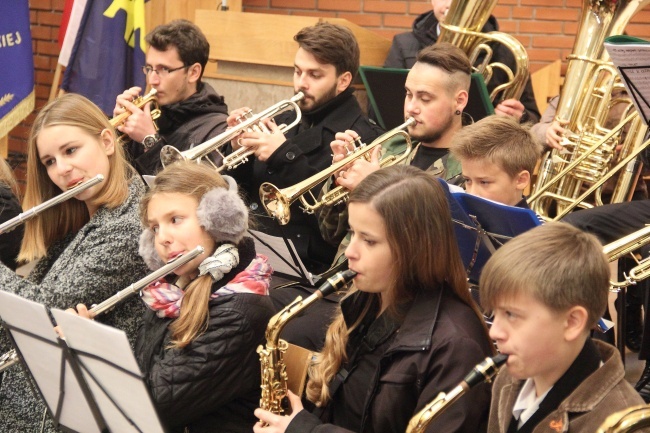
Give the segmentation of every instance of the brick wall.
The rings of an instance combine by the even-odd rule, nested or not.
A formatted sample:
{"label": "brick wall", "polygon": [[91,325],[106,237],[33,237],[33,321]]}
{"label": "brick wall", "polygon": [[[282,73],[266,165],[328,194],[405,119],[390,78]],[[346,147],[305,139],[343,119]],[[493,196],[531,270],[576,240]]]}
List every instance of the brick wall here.
{"label": "brick wall", "polygon": [[[564,59],[571,49],[577,28],[577,20],[580,14],[582,0],[500,0],[493,13],[498,19],[502,30],[517,36],[528,51],[533,71],[559,58]],[[244,11],[344,18],[389,38],[397,33],[409,30],[415,17],[431,8],[429,0],[400,1],[396,0],[243,0]],[[37,109],[46,104],[54,74],[58,53],[57,37],[64,0],[29,0],[34,52]],[[23,178],[24,152],[29,131],[34,114],[9,134],[9,159],[13,166],[17,166],[17,177]],[[650,39],[650,25],[642,24],[650,22],[650,5],[633,18],[627,30],[629,34]]]}
{"label": "brick wall", "polygon": [[[532,72],[557,59],[564,59],[571,51],[577,29],[577,24],[583,1],[579,0],[499,0],[493,12],[499,22],[501,30],[512,34],[520,40],[529,53]],[[244,11],[297,15],[303,15],[344,18],[389,38],[398,33],[410,30],[412,24],[417,15],[431,10],[431,0],[412,0],[408,1],[390,0],[242,0]],[[636,15],[626,31],[632,35],[650,39],[650,5]]]}

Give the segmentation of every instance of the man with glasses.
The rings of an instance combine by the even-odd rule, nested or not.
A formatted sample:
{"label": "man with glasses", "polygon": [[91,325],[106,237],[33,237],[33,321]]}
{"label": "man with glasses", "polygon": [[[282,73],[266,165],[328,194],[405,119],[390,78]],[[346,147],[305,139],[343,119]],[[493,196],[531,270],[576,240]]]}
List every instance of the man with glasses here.
{"label": "man with glasses", "polygon": [[130,140],[125,143],[127,152],[139,173],[145,175],[154,175],[161,169],[160,150],[166,144],[172,145],[182,151],[202,143],[224,131],[227,126],[228,109],[222,97],[208,84],[201,81],[204,69],[208,60],[209,44],[206,38],[197,26],[186,20],[174,20],[167,24],[158,26],[145,37],[148,47],[143,71],[147,78],[147,84],[157,91],[156,95],[161,111],[161,116],[155,123],[151,118],[150,103],[141,108],[136,107],[132,102],[143,90],[138,87],[132,87],[117,97],[114,116],[128,111],[132,113],[123,125],[117,127],[118,131],[128,136]]}

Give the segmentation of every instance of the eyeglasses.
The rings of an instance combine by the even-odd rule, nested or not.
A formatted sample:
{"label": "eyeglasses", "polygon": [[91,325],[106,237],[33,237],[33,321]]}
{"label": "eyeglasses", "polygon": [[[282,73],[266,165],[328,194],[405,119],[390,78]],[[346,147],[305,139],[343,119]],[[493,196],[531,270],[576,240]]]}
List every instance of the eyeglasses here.
{"label": "eyeglasses", "polygon": [[161,67],[158,69],[154,69],[153,67],[149,66],[144,66],[143,65],[142,70],[146,77],[147,76],[152,72],[154,72],[160,77],[166,77],[169,73],[182,69],[190,67],[188,66],[181,66],[176,68],[170,69],[166,67]]}

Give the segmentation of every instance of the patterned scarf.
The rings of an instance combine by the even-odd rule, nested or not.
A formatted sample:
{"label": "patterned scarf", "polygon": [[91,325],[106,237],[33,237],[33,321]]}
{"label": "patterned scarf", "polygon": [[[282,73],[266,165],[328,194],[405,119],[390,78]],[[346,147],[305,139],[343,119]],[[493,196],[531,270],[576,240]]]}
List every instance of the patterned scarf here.
{"label": "patterned scarf", "polygon": [[[261,295],[268,295],[268,290],[270,283],[271,275],[273,271],[267,259],[264,255],[258,254],[251,262],[246,269],[239,273],[229,282],[211,294],[210,300],[222,295],[226,295],[238,293],[251,293]],[[141,298],[149,308],[155,311],[157,316],[161,318],[178,318],[180,314],[180,309],[184,292],[182,288],[176,285],[169,283],[163,278],[142,289]],[[184,287],[186,285],[178,284]]]}

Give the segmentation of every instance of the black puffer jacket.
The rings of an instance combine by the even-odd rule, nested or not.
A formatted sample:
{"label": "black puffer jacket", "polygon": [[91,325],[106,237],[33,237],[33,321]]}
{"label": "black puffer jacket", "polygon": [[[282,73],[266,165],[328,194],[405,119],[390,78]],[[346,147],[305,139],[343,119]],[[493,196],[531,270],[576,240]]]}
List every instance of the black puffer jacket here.
{"label": "black puffer jacket", "polygon": [[[364,115],[354,95],[352,88],[348,88],[326,104],[310,112],[302,112],[302,122],[285,134],[287,139],[270,157],[265,163],[256,159],[226,173],[235,178],[246,194],[252,212],[257,215],[261,231],[276,236],[285,236],[292,240],[301,259],[312,273],[320,273],[329,268],[337,248],[322,240],[316,216],[303,213],[297,200],[291,207],[291,218],[288,225],[282,226],[268,216],[259,199],[259,189],[262,183],[269,182],[279,188],[283,188],[293,185],[330,166],[332,162],[330,143],[334,140],[335,134],[350,129],[356,131],[366,143],[370,143],[382,133],[381,129]],[[281,114],[275,118],[277,124],[290,124],[295,118],[295,112]],[[320,184],[314,191],[314,195],[318,195]]]}
{"label": "black puffer jacket", "polygon": [[[395,35],[388,55],[383,67],[400,68],[410,68],[414,65],[417,53],[422,49],[435,43],[438,38],[437,31],[438,21],[432,11],[419,15],[414,22],[412,31]],[[531,82],[529,77],[520,100],[526,109],[521,121],[528,121],[534,123],[538,122],[540,118],[539,110],[536,104]],[[501,44],[493,45],[494,53],[491,62],[502,62],[514,70],[515,62],[512,53]],[[507,81],[507,76],[501,70],[495,70],[493,78],[486,84],[490,92],[497,86]],[[498,24],[495,16],[491,16],[481,32],[488,32],[498,30]]]}
{"label": "black puffer jacket", "polygon": [[159,128],[159,134],[163,139],[145,153],[143,144],[133,141],[127,142],[127,151],[132,163],[141,175],[155,175],[162,167],[160,160],[160,151],[164,145],[171,145],[182,151],[200,144],[224,131],[227,126],[228,109],[222,97],[207,83],[200,83],[198,91],[186,100],[165,106],[161,106],[161,117],[156,121]]}
{"label": "black puffer jacket", "polygon": [[[171,432],[180,432],[187,426],[190,432],[251,432],[256,420],[252,412],[259,406],[260,390],[260,367],[259,356],[256,352],[257,345],[264,343],[264,334],[269,320],[275,311],[268,296],[244,293],[216,297],[209,302],[209,317],[208,330],[183,349],[165,349],[170,343],[171,334],[168,327],[173,320],[159,318],[150,310],[145,314],[143,327],[139,333],[135,351],[161,420]],[[252,239],[248,238],[239,244],[240,264],[212,287],[215,291],[247,267],[255,255]]]}

